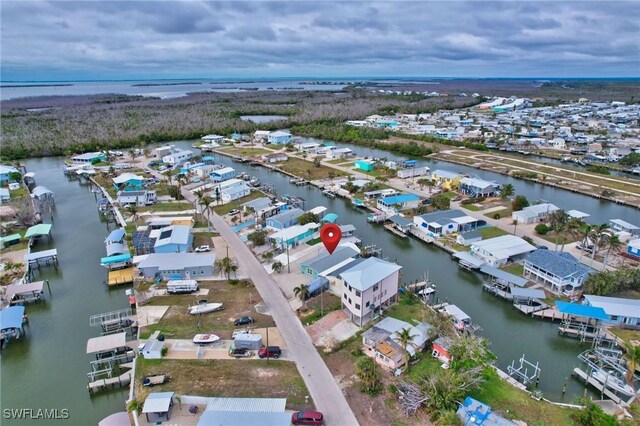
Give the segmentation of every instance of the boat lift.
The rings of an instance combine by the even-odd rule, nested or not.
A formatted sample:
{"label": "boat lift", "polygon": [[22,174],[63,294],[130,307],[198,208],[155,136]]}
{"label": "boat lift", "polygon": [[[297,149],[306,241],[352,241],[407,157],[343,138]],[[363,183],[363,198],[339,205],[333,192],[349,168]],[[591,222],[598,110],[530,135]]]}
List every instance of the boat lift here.
{"label": "boat lift", "polygon": [[125,331],[126,332],[132,332],[132,329],[135,322],[132,318],[133,316],[132,308],[127,308],[119,310],[93,315],[89,319],[90,326],[95,327],[101,327],[102,331],[101,335],[106,335]]}
{"label": "boat lift", "polygon": [[[531,387],[533,384],[537,386],[541,370],[537,361],[535,365],[525,359],[524,353],[519,360],[519,365],[516,369],[515,360],[513,360],[511,365],[507,367],[508,372],[510,376],[522,383],[527,387]],[[533,373],[529,374],[529,369],[531,369]]]}

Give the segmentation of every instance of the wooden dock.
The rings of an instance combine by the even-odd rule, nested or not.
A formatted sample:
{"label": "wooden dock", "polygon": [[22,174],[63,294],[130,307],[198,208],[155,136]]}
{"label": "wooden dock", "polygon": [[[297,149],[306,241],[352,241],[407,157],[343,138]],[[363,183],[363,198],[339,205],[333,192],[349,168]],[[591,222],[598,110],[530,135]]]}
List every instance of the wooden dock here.
{"label": "wooden dock", "polygon": [[572,374],[580,379],[587,384],[591,385],[599,391],[602,395],[606,396],[615,402],[619,404],[625,402],[615,393],[606,387],[597,380],[589,375],[581,369],[576,367],[573,370]]}
{"label": "wooden dock", "polygon": [[109,271],[108,276],[107,282],[108,286],[112,286],[129,284],[133,282],[133,272],[134,268],[131,267],[123,269]]}
{"label": "wooden dock", "polygon": [[385,229],[402,238],[408,238],[408,235],[394,227],[392,224],[385,224],[384,227]]}
{"label": "wooden dock", "polygon": [[[129,370],[116,377],[107,378],[101,379],[96,380],[88,383],[87,388],[91,396],[92,395],[101,391],[127,386],[131,383],[132,377],[132,372],[133,371]],[[132,363],[127,364],[123,364],[122,367],[132,365]]]}
{"label": "wooden dock", "polygon": [[522,312],[527,315],[532,315],[536,313],[537,312],[548,309],[549,307],[547,304],[543,303],[540,305],[536,305],[532,306],[527,304],[520,304],[514,303],[513,306],[518,310]]}
{"label": "wooden dock", "polygon": [[563,320],[563,314],[559,312],[556,308],[550,308],[539,311],[533,313],[532,316],[542,319],[548,319],[552,321],[559,320]]}

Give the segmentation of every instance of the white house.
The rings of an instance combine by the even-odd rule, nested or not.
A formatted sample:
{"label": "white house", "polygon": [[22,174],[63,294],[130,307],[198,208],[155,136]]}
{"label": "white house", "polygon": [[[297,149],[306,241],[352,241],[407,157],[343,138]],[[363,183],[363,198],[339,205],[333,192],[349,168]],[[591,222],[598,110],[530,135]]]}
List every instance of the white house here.
{"label": "white house", "polygon": [[261,159],[265,162],[268,163],[275,163],[280,162],[287,161],[288,157],[286,153],[271,153],[273,154],[268,154],[262,155]]}
{"label": "white house", "polygon": [[258,130],[254,132],[253,136],[256,141],[266,142],[268,138],[268,137],[271,132],[267,130]]}
{"label": "white house", "polygon": [[486,222],[472,217],[459,210],[444,210],[416,216],[413,217],[413,221],[420,230],[432,238],[436,238],[440,236],[457,232],[466,232],[474,230],[486,224]]}
{"label": "white house", "polygon": [[[227,203],[234,200],[239,199],[246,196],[250,194],[251,189],[243,180],[239,180],[239,182],[235,182],[231,185],[224,186],[223,188],[221,183],[221,192],[220,192],[223,203]],[[231,179],[234,181],[238,181],[237,179]]]}
{"label": "white house", "polygon": [[401,178],[401,179],[425,176],[430,172],[430,168],[426,167],[418,167],[401,169],[397,171],[397,177]]}
{"label": "white house", "polygon": [[537,249],[521,238],[513,235],[504,235],[499,237],[489,239],[473,243],[470,252],[473,256],[481,260],[494,267],[499,267],[509,261],[514,261]]}
{"label": "white house", "polygon": [[224,167],[214,170],[211,174],[211,176],[214,181],[219,182],[225,181],[231,179],[235,177],[236,173],[235,169],[231,167]]}
{"label": "white house", "polygon": [[327,151],[326,154],[327,159],[338,159],[348,157],[355,155],[355,153],[349,148],[335,148],[337,149],[332,149]]}
{"label": "white house", "polygon": [[617,232],[624,232],[628,233],[632,235],[640,236],[640,227],[620,219],[610,219],[610,228]]}
{"label": "white house", "polygon": [[549,215],[551,213],[559,209],[558,207],[550,203],[542,203],[526,207],[519,211],[514,211],[512,214],[512,219],[517,221],[521,224],[529,224],[544,221]]}
{"label": "white house", "polygon": [[157,200],[156,190],[143,190],[141,191],[119,191],[117,194],[117,199],[118,203],[122,206],[131,205],[141,206],[145,206],[154,204]]}
{"label": "white house", "polygon": [[193,156],[193,152],[189,150],[184,150],[175,148],[171,153],[162,157],[162,162],[166,164],[174,166],[174,165],[178,165],[188,160]]}
{"label": "white house", "polygon": [[396,300],[397,296],[401,266],[375,257],[371,257],[342,272],[339,277],[343,282],[342,306],[350,312],[352,321],[361,326],[371,320],[375,313],[379,311],[381,307],[388,306]]}
{"label": "white house", "polygon": [[585,295],[585,304],[596,307],[601,307],[610,318],[611,322],[619,324],[623,327],[636,328],[640,328],[640,300],[636,299],[631,299],[590,295]]}
{"label": "white house", "polygon": [[295,148],[300,152],[305,153],[314,153],[322,146],[320,143],[312,142],[307,142],[303,143],[295,144]]}
{"label": "white house", "polygon": [[573,256],[569,253],[565,252],[557,252],[549,250],[537,249],[528,255],[524,261],[524,276],[534,281],[543,283],[555,292],[570,295],[580,288],[589,275],[589,269],[585,267]]}

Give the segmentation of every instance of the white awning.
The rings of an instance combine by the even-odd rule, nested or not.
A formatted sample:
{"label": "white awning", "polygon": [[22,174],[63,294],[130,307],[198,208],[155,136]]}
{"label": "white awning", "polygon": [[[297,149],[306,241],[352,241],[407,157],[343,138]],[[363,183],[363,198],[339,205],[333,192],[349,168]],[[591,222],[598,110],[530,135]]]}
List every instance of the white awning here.
{"label": "white awning", "polygon": [[158,392],[149,394],[144,404],[143,408],[142,413],[165,413],[169,411],[171,405],[174,392]]}
{"label": "white awning", "polygon": [[86,350],[87,354],[119,348],[126,346],[126,331],[121,333],[115,334],[88,339]]}

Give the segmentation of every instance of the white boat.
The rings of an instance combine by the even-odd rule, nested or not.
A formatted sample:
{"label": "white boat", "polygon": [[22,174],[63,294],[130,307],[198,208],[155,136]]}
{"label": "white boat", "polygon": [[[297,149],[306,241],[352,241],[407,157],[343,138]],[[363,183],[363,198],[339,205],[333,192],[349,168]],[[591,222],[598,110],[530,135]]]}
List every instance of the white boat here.
{"label": "white boat", "polygon": [[221,339],[220,338],[220,337],[214,334],[196,334],[193,338],[193,343],[202,345],[203,344],[207,344],[215,342]]}
{"label": "white boat", "polygon": [[622,379],[605,370],[596,370],[591,373],[591,376],[599,382],[608,388],[618,393],[628,396],[635,396],[635,391],[633,387],[629,385]]}
{"label": "white boat", "polygon": [[197,315],[202,314],[213,312],[224,309],[223,304],[221,303],[206,303],[204,304],[200,304],[188,307],[188,313],[193,315]]}

